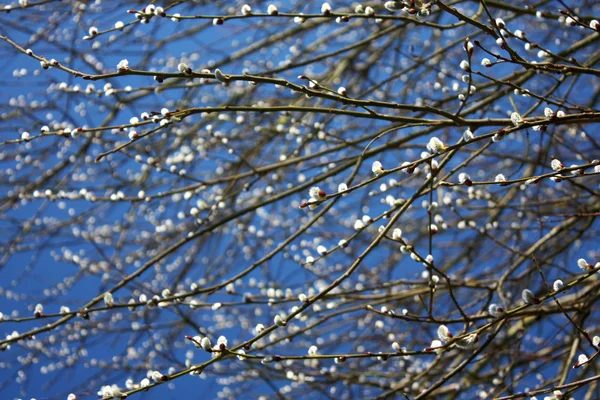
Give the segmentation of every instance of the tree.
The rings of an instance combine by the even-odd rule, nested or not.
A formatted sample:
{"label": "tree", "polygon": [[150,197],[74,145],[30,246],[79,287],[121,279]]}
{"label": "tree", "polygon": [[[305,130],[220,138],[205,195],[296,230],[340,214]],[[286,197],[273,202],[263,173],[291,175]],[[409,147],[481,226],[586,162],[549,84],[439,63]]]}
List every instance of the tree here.
{"label": "tree", "polygon": [[136,2],[20,0],[18,5],[5,6],[2,15],[3,93],[0,119],[1,311],[2,375],[16,381],[1,387],[2,397],[119,398],[343,398],[596,398],[600,396],[598,299],[600,183],[599,97],[598,2],[408,1],[321,4],[317,2],[242,3],[175,1],[147,5]]}

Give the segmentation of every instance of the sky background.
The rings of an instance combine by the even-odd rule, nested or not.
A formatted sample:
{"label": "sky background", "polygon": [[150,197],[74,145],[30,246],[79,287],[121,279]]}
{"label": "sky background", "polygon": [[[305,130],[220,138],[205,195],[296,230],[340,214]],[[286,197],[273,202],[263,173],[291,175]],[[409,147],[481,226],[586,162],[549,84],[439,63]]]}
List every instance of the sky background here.
{"label": "sky background", "polygon": [[[62,305],[74,310],[118,283],[160,251],[216,218],[299,185],[307,187],[276,203],[262,207],[177,250],[116,294],[117,303],[170,291],[188,290],[192,282],[206,287],[238,273],[273,249],[320,210],[299,209],[313,180],[329,194],[351,175],[353,163],[326,179],[320,178],[362,152],[368,142],[325,153],[341,143],[390,126],[390,122],[315,114],[233,113],[222,119],[216,114],[199,114],[168,127],[125,151],[95,163],[96,156],[127,140],[127,130],[105,131],[100,145],[85,134],[74,138],[48,137],[15,144],[25,130],[36,137],[43,125],[65,129],[96,127],[103,124],[116,100],[124,104],[110,119],[110,126],[124,125],[143,112],[232,104],[300,104],[303,98],[285,88],[265,84],[249,90],[244,82],[235,82],[226,88],[213,80],[190,87],[154,89],[158,85],[149,75],[94,81],[93,94],[85,93],[88,82],[56,69],[42,70],[40,63],[0,41],[0,114],[0,194],[4,200],[0,207],[0,310],[5,318],[31,317],[36,303],[43,303],[45,313],[57,313]],[[492,39],[469,27],[439,31],[414,24],[346,58],[328,57],[316,63],[307,60],[354,43],[380,31],[371,20],[349,30],[334,21],[239,58],[233,56],[293,26],[292,18],[233,19],[215,27],[210,19],[171,21],[162,17],[83,41],[91,25],[102,31],[135,19],[127,10],[141,5],[107,1],[70,5],[51,2],[39,8],[0,13],[0,32],[21,46],[76,70],[100,73],[116,72],[117,63],[126,58],[132,69],[174,72],[181,61],[196,70],[218,66],[225,73],[277,71],[294,62],[299,65],[274,74],[302,86],[301,74],[321,79],[334,89],[344,85],[351,96],[418,105],[437,103],[454,113],[461,106],[455,96],[466,88],[459,65],[465,54],[461,44],[452,44],[466,35],[499,52]],[[184,369],[186,358],[197,364],[211,357],[185,341],[184,335],[208,334],[214,342],[222,334],[233,344],[250,338],[257,321],[269,326],[275,314],[288,312],[292,304],[284,301],[268,306],[268,288],[309,293],[330,284],[369,243],[385,220],[377,221],[346,250],[307,266],[306,257],[317,257],[318,244],[331,248],[352,235],[354,221],[365,215],[376,217],[389,208],[385,197],[410,198],[418,181],[400,172],[367,187],[363,195],[340,198],[334,209],[285,250],[236,283],[235,293],[220,292],[199,299],[210,306],[190,311],[188,304],[128,313],[101,312],[92,314],[92,324],[40,335],[50,352],[16,346],[0,356],[0,398],[66,399],[72,391],[80,398],[94,398],[97,392],[81,388],[144,379],[143,369]],[[443,229],[431,250],[426,230],[430,222],[426,209],[429,202],[468,197],[472,208],[464,211],[479,222],[486,220],[476,212],[507,189],[492,185],[487,198],[458,188],[417,200],[400,225],[411,244],[438,260],[450,260],[472,247],[473,259],[460,258],[449,272],[450,278],[497,279],[498,268],[510,264],[511,257],[491,241],[479,241],[477,229]],[[517,179],[525,169],[517,160],[534,154],[542,158],[535,174],[548,173],[553,156],[568,165],[600,158],[600,154],[582,132],[598,141],[594,125],[579,125],[572,138],[573,152],[550,134],[541,134],[527,129],[496,145],[498,150],[472,163],[468,171],[474,180],[492,180],[498,172]],[[325,337],[321,351],[335,353],[370,350],[390,351],[389,333],[426,347],[435,336],[435,324],[413,333],[400,323],[380,330],[376,317],[364,318],[351,313],[288,346],[276,345],[271,354],[304,355],[314,337]],[[254,365],[227,359],[199,377],[185,377],[137,395],[140,399],[274,396],[271,388],[285,383],[268,381]],[[399,254],[397,245],[385,245],[365,259],[364,266],[342,285],[344,289],[378,285],[400,279],[424,281],[423,265]],[[165,196],[151,201],[110,201],[111,194],[136,199],[141,189],[150,195],[249,170],[240,153],[257,166],[272,165],[286,158],[321,152],[323,156],[245,181],[249,189],[221,184],[202,191]],[[372,178],[371,163],[379,159],[387,169],[418,158],[429,139],[417,125],[383,137],[371,145],[379,151],[363,163],[356,181]],[[520,231],[506,243],[524,247],[542,237],[564,219],[546,214],[542,206],[532,205],[531,214],[519,215],[517,209],[499,222],[501,229]],[[547,281],[578,273],[574,259],[598,260],[598,223],[593,221],[572,244],[548,264]],[[513,29],[522,29],[554,53],[577,39],[557,22],[549,27],[533,15],[517,19]],[[82,197],[49,201],[31,192],[5,209],[17,190],[24,188],[67,159],[67,167],[34,190],[62,190]],[[516,109],[523,114],[532,104],[532,98],[513,94],[500,99],[491,106],[473,114],[472,118],[506,118]],[[168,13],[215,15],[239,14],[240,4],[200,4],[174,6]],[[598,91],[596,82],[586,75],[552,95],[585,100]],[[555,331],[566,322],[561,315],[535,327],[527,339],[538,344],[563,338]],[[522,203],[564,194],[573,189],[567,182],[553,190],[548,182],[523,190]],[[0,336],[28,330],[55,319],[0,323]],[[526,274],[510,288],[516,302],[523,288],[543,289],[539,277]],[[483,70],[478,63],[487,55],[478,50],[471,64],[497,78],[520,69],[509,64]],[[277,2],[280,11],[320,12],[321,3]],[[256,383],[236,387],[235,374],[246,368],[256,370]],[[447,143],[457,143],[465,129],[453,127],[436,132]],[[242,302],[246,292],[265,302],[212,309],[209,304]],[[541,92],[556,80],[542,75],[527,83]],[[440,25],[456,23],[456,19],[438,11],[428,19]],[[356,398],[368,394],[335,382],[339,392]],[[217,211],[190,215],[201,201],[216,205]],[[464,218],[449,207],[444,215],[451,228]],[[394,304],[395,308],[421,313],[418,301]],[[540,368],[541,379],[556,375],[558,366],[551,363]],[[424,60],[441,46],[449,46],[448,57]],[[456,168],[471,155],[466,152],[453,159],[446,169]],[[149,169],[149,156],[175,168]],[[472,94],[474,103],[494,94],[493,89]],[[395,360],[391,371],[404,372],[409,366]],[[533,378],[523,380],[517,390],[539,383]],[[224,199],[229,191],[241,191],[235,202]],[[100,201],[86,201],[83,190],[94,193]],[[592,50],[588,46],[576,56],[586,60]],[[414,134],[416,139],[398,145],[394,141]],[[326,108],[333,103],[316,99],[312,105]],[[314,308],[306,312],[312,319],[324,314]],[[556,12],[557,2],[543,2],[546,9]],[[252,6],[255,12],[266,11],[267,3]],[[495,128],[481,127],[476,135],[491,133]],[[598,191],[597,175],[586,182]],[[346,2],[330,2],[335,9],[349,6]],[[351,341],[336,341],[336,335],[348,334]],[[579,101],[593,108],[598,100]],[[470,312],[481,310],[481,304],[471,304]],[[499,13],[510,25],[511,13]],[[570,199],[570,210],[578,207],[577,199]],[[372,360],[355,366],[370,369]],[[447,295],[441,309],[451,308]],[[324,389],[323,398],[336,396]],[[588,12],[598,15],[598,4]],[[457,292],[468,300],[468,290]],[[544,114],[541,106],[532,115]],[[410,290],[410,284],[394,290]]]}

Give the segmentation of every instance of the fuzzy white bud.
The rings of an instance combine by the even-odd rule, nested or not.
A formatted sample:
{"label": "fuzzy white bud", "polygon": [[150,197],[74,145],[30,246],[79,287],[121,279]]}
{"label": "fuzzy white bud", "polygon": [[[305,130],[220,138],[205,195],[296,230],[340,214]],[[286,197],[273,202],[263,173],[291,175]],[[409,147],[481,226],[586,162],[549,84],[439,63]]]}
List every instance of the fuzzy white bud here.
{"label": "fuzzy white bud", "polygon": [[552,170],[556,171],[560,170],[565,167],[564,166],[561,161],[557,159],[553,159],[551,162],[551,166]]}
{"label": "fuzzy white bud", "polygon": [[212,349],[212,347],[210,339],[207,337],[203,337],[201,341],[200,340],[200,345],[205,351],[210,352]]}
{"label": "fuzzy white bud", "polygon": [[216,79],[222,82],[226,82],[228,81],[228,77],[217,68],[214,73]]}
{"label": "fuzzy white bud", "polygon": [[177,68],[180,73],[189,74],[191,74],[192,70],[191,69],[187,64],[182,62],[183,63],[179,63]]}
{"label": "fuzzy white bud", "polygon": [[114,304],[114,300],[113,296],[110,292],[106,292],[103,297],[104,302],[107,307],[112,307]]}
{"label": "fuzzy white bud", "polygon": [[382,174],[384,171],[383,167],[381,162],[377,161],[374,161],[372,165],[372,171],[376,176]]}
{"label": "fuzzy white bud", "polygon": [[562,280],[556,280],[553,284],[553,290],[555,291],[559,291],[564,288],[564,284]]}
{"label": "fuzzy white bud", "polygon": [[540,301],[535,296],[532,291],[528,289],[524,289],[522,292],[522,300],[527,304],[539,304]]}
{"label": "fuzzy white bud", "polygon": [[403,8],[404,7],[402,2],[400,1],[388,1],[384,3],[384,6],[387,10],[392,12],[401,11]]}
{"label": "fuzzy white bud", "polygon": [[474,139],[475,138],[471,130],[469,129],[468,129],[463,132],[463,137],[464,141],[468,142]]}
{"label": "fuzzy white bud", "polygon": [[247,4],[244,4],[241,9],[242,16],[243,15],[250,15],[252,12],[251,6]]}
{"label": "fuzzy white bud", "polygon": [[489,305],[488,310],[489,314],[497,318],[502,316],[504,312],[504,309],[496,304],[490,304],[490,307]]}
{"label": "fuzzy white bud", "polygon": [[166,378],[163,374],[158,371],[153,371],[151,375],[152,379],[156,382],[162,382],[166,380]]}
{"label": "fuzzy white bud", "polygon": [[452,335],[449,330],[445,325],[440,325],[437,331],[438,338],[443,341],[448,341],[452,339]]}
{"label": "fuzzy white bud", "polygon": [[583,258],[579,258],[577,262],[578,267],[584,271],[585,271],[589,270],[592,266],[584,259]]}
{"label": "fuzzy white bud", "polygon": [[512,122],[514,126],[518,126],[523,123],[523,120],[519,113],[515,112],[514,111],[511,115],[511,122]]}
{"label": "fuzzy white bud", "polygon": [[427,148],[430,153],[434,154],[439,153],[443,153],[441,152],[445,151],[446,147],[444,144],[440,139],[436,137],[431,137],[427,145]]}

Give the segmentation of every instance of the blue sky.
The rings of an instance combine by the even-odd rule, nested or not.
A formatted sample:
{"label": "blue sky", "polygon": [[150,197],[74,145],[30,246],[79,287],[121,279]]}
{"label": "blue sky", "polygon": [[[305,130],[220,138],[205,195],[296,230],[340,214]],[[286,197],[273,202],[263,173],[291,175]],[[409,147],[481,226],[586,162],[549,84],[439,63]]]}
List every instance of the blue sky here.
{"label": "blue sky", "polygon": [[[227,106],[267,107],[285,105],[363,112],[369,108],[352,107],[326,97],[308,97],[284,87],[261,83],[255,87],[236,79],[225,86],[213,79],[157,82],[150,76],[118,76],[90,82],[54,68],[43,70],[39,62],[1,41],[0,147],[0,312],[9,319],[32,316],[36,303],[44,304],[44,313],[58,313],[62,305],[75,311],[189,235],[200,235],[164,257],[114,294],[117,303],[173,294],[214,285],[260,263],[232,289],[192,297],[204,305],[193,309],[189,303],[119,312],[113,309],[93,313],[90,322],[77,317],[61,328],[37,336],[45,350],[15,344],[0,362],[1,398],[66,398],[69,393],[90,399],[105,383],[124,387],[127,377],[139,382],[149,370],[178,371],[211,357],[185,340],[185,335],[208,335],[214,343],[223,334],[232,345],[252,338],[256,323],[271,325],[275,314],[290,314],[298,293],[316,293],[338,278],[369,244],[387,219],[377,217],[390,208],[389,199],[410,199],[429,172],[423,163],[413,176],[399,171],[372,182],[371,162],[379,160],[387,171],[420,158],[433,134],[449,145],[459,143],[467,127],[478,137],[494,133],[499,126],[399,126],[376,138],[377,133],[394,125],[389,120],[314,112],[196,112],[151,132],[155,125],[118,129],[147,113]],[[490,80],[524,72],[522,67],[506,62],[485,69],[480,59],[493,56],[476,47],[472,62],[474,91],[463,109],[457,95],[468,90],[459,64],[466,56],[461,39],[467,36],[492,53],[505,55],[492,38],[469,25],[434,32],[429,25],[406,24],[364,47],[335,52],[395,25],[356,19],[349,25],[322,21],[302,35],[290,35],[272,44],[268,40],[294,28],[293,18],[261,17],[229,20],[215,26],[210,18],[174,21],[159,17],[83,41],[92,25],[102,32],[135,18],[121,2],[103,2],[74,15],[69,5],[51,2],[38,9],[18,10],[0,16],[0,32],[22,47],[86,74],[116,73],[118,62],[127,58],[130,69],[175,73],[181,61],[196,71],[218,67],[226,74],[259,74],[306,86],[302,73],[335,92],[343,85],[351,98],[438,108],[474,120],[508,118],[515,110],[527,117],[542,117],[545,105],[572,113],[597,107],[597,80],[584,74],[554,87],[557,77],[539,73],[522,87],[551,100],[545,102],[503,86],[486,85]],[[551,232],[571,214],[594,209],[599,179],[597,174],[579,181],[522,186],[497,220],[491,206],[515,186],[439,186],[431,196],[419,196],[397,223],[405,239],[424,256],[430,254],[453,280],[495,281],[527,247]],[[296,339],[263,348],[260,354],[301,355],[315,342],[323,354],[390,351],[391,339],[409,342],[419,351],[436,337],[437,324],[424,324],[421,331],[394,318],[380,324],[378,315],[363,311],[369,301],[411,314],[427,315],[417,295],[405,300],[401,295],[428,283],[423,264],[400,252],[398,243],[383,242],[338,289],[365,293],[366,299],[331,298],[309,309],[297,327],[332,318]],[[594,124],[552,125],[547,133],[525,128],[485,149],[484,157],[470,158],[484,141],[463,147],[444,167],[450,183],[458,183],[458,171],[467,172],[474,181],[492,181],[499,172],[512,179],[549,173],[551,160],[558,157],[565,166],[587,163],[600,155]],[[277,367],[229,359],[212,367],[199,377],[184,377],[136,395],[140,398],[243,398],[274,397],[273,388],[288,387],[298,397],[304,388],[283,378]],[[569,227],[578,240],[562,236],[537,254],[549,282],[577,277],[576,259],[598,260],[596,221],[584,219]],[[530,15],[513,19],[507,10],[493,9],[513,28],[555,53],[588,36],[589,32]],[[298,207],[308,199],[308,188],[317,185],[331,195],[354,174],[353,185],[366,182],[362,188],[336,200],[330,211],[274,257],[265,257],[328,204],[312,210]],[[336,368],[330,360],[306,367],[307,376],[322,381],[310,395],[373,397],[379,390],[330,381],[326,372]],[[534,325],[520,343],[525,353],[563,339],[568,324],[561,314]],[[377,373],[420,372],[434,357],[389,361],[384,369],[376,359],[357,360],[347,365],[377,379]],[[508,286],[515,306],[525,286],[544,294],[543,284],[528,261],[515,269]],[[242,4],[227,5],[180,5],[166,11],[183,15],[237,15]],[[456,290],[470,315],[482,312],[499,297],[462,288]],[[1,338],[56,320],[49,319],[0,323]],[[279,12],[320,13],[321,3],[280,3]],[[44,125],[51,131],[97,128],[104,123],[117,128],[74,135],[38,135]],[[437,297],[440,317],[460,317],[447,293]],[[318,245],[334,250],[341,239],[353,238],[351,245],[307,265],[307,257],[318,258]],[[377,112],[439,120],[442,115],[373,107]],[[125,142],[133,129],[146,136],[121,151],[95,159]],[[436,10],[426,22],[446,26],[456,23],[456,18]],[[377,221],[355,236],[354,222],[366,215]],[[540,379],[557,375],[558,364],[539,364]],[[523,44],[512,36],[508,42],[531,60],[538,52],[522,50]],[[574,53],[580,61],[593,57],[592,45]],[[514,389],[538,384],[533,373]],[[506,93],[490,105],[478,107],[501,90]],[[433,221],[441,231],[430,239],[427,230]],[[299,362],[284,366],[297,373],[305,371]],[[360,307],[328,318],[330,310]],[[260,206],[260,202],[289,192],[284,198]],[[28,131],[34,140],[13,144]],[[482,384],[463,394],[469,396],[488,387]],[[430,219],[427,210],[433,201],[439,206]],[[590,332],[598,325],[596,319],[589,318]],[[295,297],[281,300],[277,290]],[[405,279],[389,290],[384,284]],[[461,11],[474,12],[473,5],[463,5]],[[497,363],[511,363],[504,353]],[[463,328],[459,323],[450,326],[455,333]],[[219,228],[199,234],[213,223]],[[544,8],[555,13],[559,3]],[[267,4],[252,5],[256,13]],[[336,11],[349,5],[335,2]],[[280,163],[306,157],[287,166]],[[364,150],[364,162],[355,163]],[[248,295],[256,302],[243,304]],[[44,172],[55,171],[46,181]]]}

